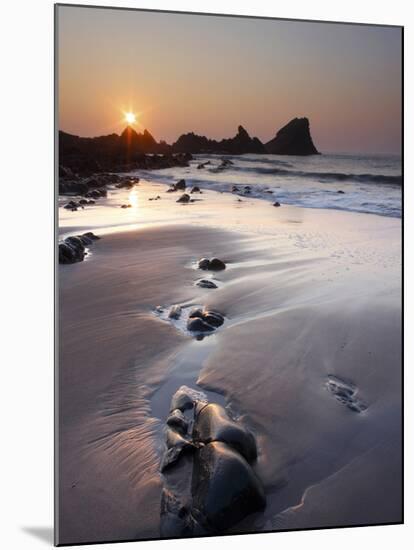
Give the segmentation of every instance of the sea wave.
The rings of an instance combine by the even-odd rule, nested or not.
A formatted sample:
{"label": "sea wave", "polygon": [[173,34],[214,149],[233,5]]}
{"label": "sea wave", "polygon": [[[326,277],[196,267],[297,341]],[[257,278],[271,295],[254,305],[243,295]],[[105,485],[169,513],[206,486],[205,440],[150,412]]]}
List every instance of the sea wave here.
{"label": "sea wave", "polygon": [[236,166],[231,168],[235,171],[255,173],[265,175],[276,175],[299,178],[316,179],[320,181],[348,181],[360,183],[371,183],[401,186],[402,184],[402,175],[396,175],[374,174],[367,173],[359,174],[335,172],[319,172],[305,171],[287,170],[282,168],[258,167],[238,167]]}

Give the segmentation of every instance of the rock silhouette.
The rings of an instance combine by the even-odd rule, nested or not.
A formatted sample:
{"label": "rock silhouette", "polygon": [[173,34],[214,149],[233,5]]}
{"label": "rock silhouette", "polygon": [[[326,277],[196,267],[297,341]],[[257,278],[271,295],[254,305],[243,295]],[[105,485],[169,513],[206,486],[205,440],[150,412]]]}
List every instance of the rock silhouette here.
{"label": "rock silhouette", "polygon": [[265,144],[267,153],[285,155],[298,155],[303,156],[308,155],[319,154],[313,143],[310,131],[310,127],[308,118],[295,118],[279,130],[274,138]]}

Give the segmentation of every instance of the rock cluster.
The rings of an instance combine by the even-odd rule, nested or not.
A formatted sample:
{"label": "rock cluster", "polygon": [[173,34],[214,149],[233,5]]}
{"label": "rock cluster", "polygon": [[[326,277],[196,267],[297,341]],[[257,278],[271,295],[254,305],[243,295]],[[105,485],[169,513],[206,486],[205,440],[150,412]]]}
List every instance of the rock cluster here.
{"label": "rock cluster", "polygon": [[65,240],[59,243],[59,264],[71,264],[83,261],[86,254],[86,247],[92,244],[96,240],[101,239],[90,231],[81,235],[67,237]]}

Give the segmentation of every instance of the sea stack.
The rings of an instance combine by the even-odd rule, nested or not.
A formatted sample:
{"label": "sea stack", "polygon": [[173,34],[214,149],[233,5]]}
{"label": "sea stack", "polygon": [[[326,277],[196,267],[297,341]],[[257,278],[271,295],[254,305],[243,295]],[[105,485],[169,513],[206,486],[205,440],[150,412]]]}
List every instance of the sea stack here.
{"label": "sea stack", "polygon": [[312,140],[308,118],[304,117],[305,118],[295,118],[279,130],[274,138],[265,144],[267,152],[271,154],[290,155],[298,155],[302,156],[319,154]]}

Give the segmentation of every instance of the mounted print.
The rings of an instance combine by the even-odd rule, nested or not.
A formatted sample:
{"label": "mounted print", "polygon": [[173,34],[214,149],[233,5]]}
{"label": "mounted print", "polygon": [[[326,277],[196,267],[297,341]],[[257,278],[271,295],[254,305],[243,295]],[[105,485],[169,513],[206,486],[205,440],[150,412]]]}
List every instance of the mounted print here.
{"label": "mounted print", "polygon": [[56,5],[56,361],[55,542],[62,545],[390,524],[402,523],[402,27],[81,6]]}

